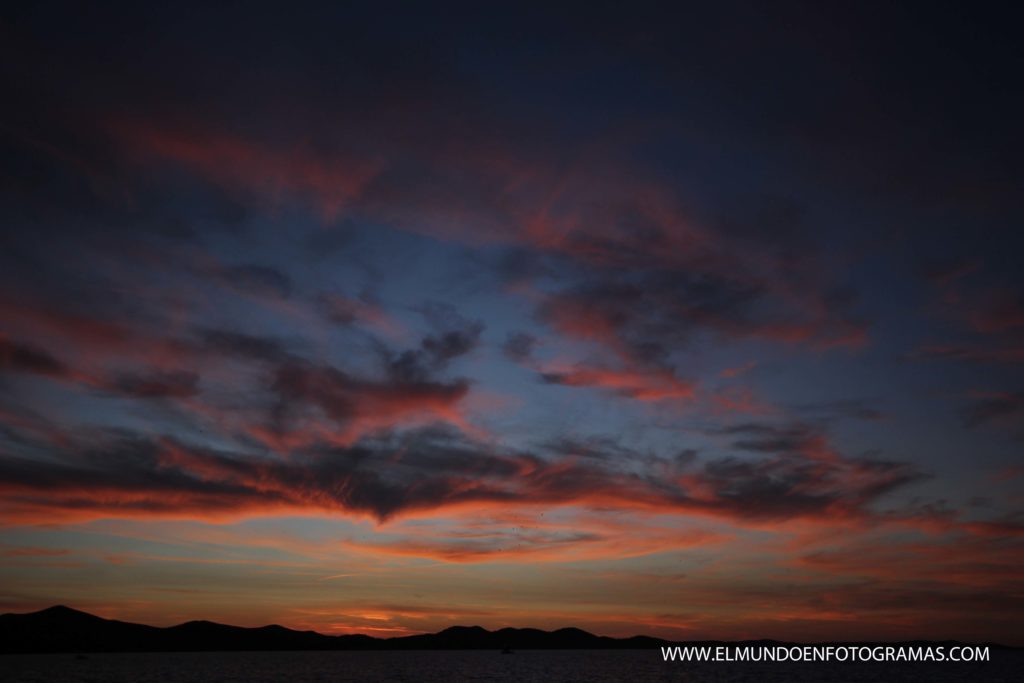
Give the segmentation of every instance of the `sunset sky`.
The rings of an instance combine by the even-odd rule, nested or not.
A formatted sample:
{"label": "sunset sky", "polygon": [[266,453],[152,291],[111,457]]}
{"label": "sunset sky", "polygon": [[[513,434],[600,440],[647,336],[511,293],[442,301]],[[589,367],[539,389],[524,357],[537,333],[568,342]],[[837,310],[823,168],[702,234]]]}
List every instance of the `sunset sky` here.
{"label": "sunset sky", "polygon": [[1024,181],[1024,49],[1017,22],[986,7],[899,3],[741,3],[536,5],[343,3],[69,4],[38,2],[3,9],[0,26],[0,612],[33,610],[60,603],[112,618],[166,625],[191,619],[392,636],[462,625],[583,628],[601,634],[704,638],[844,639],[960,638],[1024,644]]}

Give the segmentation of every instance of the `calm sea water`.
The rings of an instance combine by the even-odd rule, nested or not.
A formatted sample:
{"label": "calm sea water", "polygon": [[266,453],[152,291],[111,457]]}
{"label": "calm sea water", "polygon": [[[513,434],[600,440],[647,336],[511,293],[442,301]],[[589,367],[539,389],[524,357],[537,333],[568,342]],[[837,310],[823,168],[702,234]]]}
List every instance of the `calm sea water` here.
{"label": "calm sea water", "polygon": [[94,654],[83,660],[73,655],[0,655],[0,681],[7,683],[267,683],[279,681],[290,683],[404,682],[447,683],[462,681],[530,682],[692,681],[696,683],[736,682],[903,681],[973,681],[980,683],[1024,681],[1024,651],[993,652],[990,663],[760,663],[663,663],[659,650],[627,651],[522,651],[507,655],[489,651],[403,652],[269,652]]}

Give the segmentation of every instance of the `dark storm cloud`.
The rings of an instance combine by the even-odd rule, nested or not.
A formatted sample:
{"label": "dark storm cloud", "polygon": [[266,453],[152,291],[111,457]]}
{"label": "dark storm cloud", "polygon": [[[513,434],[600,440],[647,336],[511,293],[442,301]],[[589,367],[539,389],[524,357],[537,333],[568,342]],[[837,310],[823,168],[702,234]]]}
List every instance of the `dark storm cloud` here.
{"label": "dark storm cloud", "polygon": [[[137,326],[126,329],[98,318],[22,307],[13,310],[46,336],[61,335],[74,342],[76,365],[68,366],[41,348],[0,338],[0,369],[47,376],[94,390],[94,395],[160,402],[162,419],[185,420],[192,427],[208,428],[211,420],[230,438],[239,438],[284,452],[328,436],[337,442],[350,443],[368,433],[408,422],[455,424],[468,429],[461,404],[469,393],[470,381],[438,379],[451,362],[477,347],[483,326],[442,307],[427,308],[432,327],[416,348],[398,353],[371,336],[382,363],[354,374],[329,363],[309,361],[307,338],[242,332],[224,328],[196,327],[187,336],[167,335]],[[201,394],[200,373],[209,370],[215,377],[212,392]],[[364,307],[358,313],[371,319],[380,312]]]}
{"label": "dark storm cloud", "polygon": [[[371,334],[369,338],[380,362],[376,367],[362,367],[357,373],[328,362],[309,360],[306,340],[209,328],[195,330],[192,338],[178,345],[193,362],[216,365],[228,361],[257,371],[251,378],[245,397],[232,403],[230,411],[242,419],[237,426],[245,436],[280,452],[307,445],[329,435],[334,441],[350,443],[368,433],[411,421],[433,421],[465,427],[461,404],[470,391],[470,382],[464,379],[442,379],[440,375],[452,360],[474,349],[483,325],[457,318],[462,327],[426,335],[418,347],[398,353]],[[180,398],[190,389],[197,389],[198,378],[178,373],[179,382],[163,382],[156,377],[138,381],[134,388],[182,392]],[[367,309],[359,307],[359,317],[368,316]]]}
{"label": "dark storm cloud", "polygon": [[379,323],[385,319],[386,315],[375,300],[373,296],[367,292],[362,293],[358,298],[354,298],[332,293],[321,292],[316,298],[316,305],[323,316],[331,323],[347,326],[362,322]]}
{"label": "dark storm cloud", "polygon": [[[334,448],[305,454],[300,460],[278,461],[249,457],[237,453],[191,447],[168,438],[151,439],[125,434],[93,434],[74,445],[77,449],[61,453],[57,461],[45,462],[7,456],[0,457],[0,484],[11,496],[4,501],[8,511],[35,507],[45,498],[70,512],[187,513],[245,512],[278,507],[304,507],[342,512],[369,513],[383,519],[397,512],[459,501],[459,497],[501,499],[505,494],[482,484],[468,488],[466,476],[508,476],[516,471],[516,464],[497,458],[489,458],[431,431],[418,436],[371,442],[347,448]],[[407,451],[410,462],[396,461],[394,456]]]}
{"label": "dark storm cloud", "polygon": [[796,424],[778,425],[763,423],[743,423],[714,430],[714,433],[725,435],[733,438],[732,447],[741,450],[768,453],[784,453],[806,451],[817,451],[823,448],[826,441],[824,434],[819,430],[807,425]]}
{"label": "dark storm cloud", "polygon": [[315,406],[336,423],[345,424],[359,417],[370,419],[389,419],[398,414],[414,412],[421,409],[445,411],[453,408],[469,392],[466,381],[439,382],[413,379],[394,381],[374,381],[357,378],[335,367],[302,363],[287,363],[275,368],[270,390],[277,397],[279,414],[293,413],[307,406]]}
{"label": "dark storm cloud", "polygon": [[796,405],[794,409],[810,418],[819,420],[854,419],[872,421],[886,419],[886,413],[880,407],[881,402],[877,399],[853,398]]}
{"label": "dark storm cloud", "polygon": [[23,372],[51,376],[62,376],[67,374],[68,370],[64,364],[47,351],[41,348],[16,342],[0,335],[0,371],[10,371]]}
{"label": "dark storm cloud", "polygon": [[117,376],[105,387],[122,395],[141,399],[154,398],[189,398],[195,396],[199,393],[199,376],[196,372],[180,371],[170,371],[166,372],[155,372],[148,374],[127,373]]}
{"label": "dark storm cloud", "polygon": [[686,353],[695,353],[717,344],[751,341],[822,350],[861,347],[867,342],[867,327],[857,295],[823,270],[817,249],[800,230],[779,234],[774,242],[767,241],[756,225],[712,231],[698,228],[673,215],[670,206],[657,211],[652,213],[651,240],[626,231],[628,216],[606,214],[585,237],[553,227],[560,238],[553,244],[540,239],[540,244],[561,267],[532,283],[542,290],[536,316],[556,332],[571,339],[596,344],[604,355],[575,366],[538,368],[545,383],[610,388],[620,395],[645,401],[693,397],[695,381],[676,372]]}
{"label": "dark storm cloud", "polygon": [[733,339],[750,338],[827,345],[855,343],[861,332],[861,325],[847,313],[848,306],[838,299],[820,299],[814,307],[818,310],[784,309],[771,288],[775,283],[753,281],[725,271],[696,274],[690,272],[661,270],[655,267],[646,271],[595,272],[589,281],[554,294],[540,308],[541,319],[576,336],[598,338],[643,364],[661,364],[673,350],[685,348],[701,333]]}
{"label": "dark storm cloud", "polygon": [[389,375],[397,381],[410,382],[421,381],[445,370],[452,361],[473,351],[478,347],[485,327],[483,321],[466,319],[449,306],[433,304],[421,308],[421,312],[435,331],[423,337],[418,347],[396,354],[381,346],[381,352],[385,356]]}
{"label": "dark storm cloud", "polygon": [[920,472],[904,463],[864,459],[851,459],[836,465],[823,466],[816,461],[787,458],[775,458],[754,462],[725,458],[708,464],[704,472],[706,484],[717,490],[721,506],[734,509],[742,515],[746,510],[754,510],[758,516],[783,518],[830,510],[834,513],[856,515],[864,505],[889,492],[922,479]]}
{"label": "dark storm cloud", "polygon": [[[275,509],[304,508],[348,514],[369,514],[381,520],[419,510],[431,510],[466,504],[523,505],[546,504],[624,508],[716,516],[737,520],[870,517],[869,505],[885,494],[920,479],[920,474],[908,465],[877,460],[839,459],[828,464],[795,455],[749,462],[729,457],[701,461],[690,451],[665,459],[651,455],[637,460],[616,444],[559,442],[545,447],[545,454],[501,449],[475,442],[455,432],[433,428],[409,432],[381,432],[343,447],[314,443],[283,458],[198,447],[170,437],[146,437],[124,431],[95,431],[67,436],[56,445],[36,444],[49,450],[48,460],[28,459],[9,452],[0,457],[0,483],[7,515],[89,516],[99,514],[246,514]],[[579,459],[581,448],[594,456]],[[325,401],[331,410],[339,410],[332,400]]]}
{"label": "dark storm cloud", "polygon": [[575,438],[568,436],[563,436],[544,443],[540,446],[545,450],[561,457],[570,457],[575,456],[600,460],[638,461],[644,458],[639,453],[632,449],[624,447],[618,440],[608,437]]}
{"label": "dark storm cloud", "polygon": [[202,329],[197,331],[199,349],[243,360],[267,363],[283,363],[297,359],[286,342],[278,337],[255,335],[223,329]]}
{"label": "dark storm cloud", "polygon": [[524,363],[531,360],[533,353],[539,342],[537,338],[532,335],[521,332],[509,333],[502,347],[503,354],[510,360],[517,363]]}
{"label": "dark storm cloud", "polygon": [[769,517],[776,515],[786,516],[804,514],[826,509],[837,500],[836,492],[805,490],[803,484],[815,482],[818,477],[812,468],[802,462],[798,468],[776,460],[750,462],[727,458],[707,464],[704,471],[705,479],[714,486],[723,504],[743,506],[748,505]]}
{"label": "dark storm cloud", "polygon": [[580,336],[592,335],[623,343],[627,352],[642,362],[655,365],[664,361],[671,349],[685,347],[695,332],[701,329],[701,318],[710,322],[726,317],[738,318],[747,310],[758,293],[742,284],[693,277],[688,274],[655,273],[636,275],[633,282],[627,277],[594,281],[559,293],[549,299],[540,310],[541,318],[554,325],[577,332]]}
{"label": "dark storm cloud", "polygon": [[0,337],[0,370],[10,370],[47,376],[85,385],[102,391],[133,398],[187,398],[198,394],[198,376],[195,372],[183,371],[122,372],[108,376],[76,370],[69,367],[42,349],[12,343]]}
{"label": "dark storm cloud", "polygon": [[572,387],[590,387],[601,388],[619,396],[642,401],[687,400],[694,398],[695,392],[695,382],[678,378],[673,368],[662,368],[634,370],[619,370],[599,364],[576,363],[572,367],[556,370],[543,370],[538,375],[541,382],[545,384]]}
{"label": "dark storm cloud", "polygon": [[[198,512],[214,508],[230,509],[245,502],[256,503],[259,493],[231,481],[229,476],[217,481],[188,473],[161,462],[168,444],[142,437],[116,433],[108,436],[92,436],[76,444],[78,450],[63,453],[58,461],[45,461],[7,456],[0,457],[0,483],[11,496],[6,502],[8,510],[34,507],[48,491],[57,505],[70,511],[100,509],[145,512],[180,509],[194,506]],[[233,461],[211,452],[206,454],[206,463],[222,467],[221,472],[228,475],[240,466]]]}
{"label": "dark storm cloud", "polygon": [[463,329],[447,331],[437,335],[431,335],[424,338],[422,342],[422,350],[430,359],[433,365],[437,367],[445,367],[452,360],[468,353],[477,347],[479,343],[479,339],[484,327],[482,322],[477,321]]}

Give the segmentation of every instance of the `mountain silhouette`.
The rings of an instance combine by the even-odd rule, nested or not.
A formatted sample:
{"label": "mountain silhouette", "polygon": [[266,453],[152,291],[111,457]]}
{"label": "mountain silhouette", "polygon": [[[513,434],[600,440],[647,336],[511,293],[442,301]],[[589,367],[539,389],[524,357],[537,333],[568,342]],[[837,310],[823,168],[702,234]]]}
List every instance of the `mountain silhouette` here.
{"label": "mountain silhouette", "polygon": [[624,639],[597,636],[578,629],[563,629],[551,632],[527,628],[505,628],[492,632],[478,626],[454,626],[433,634],[424,634],[383,639],[359,634],[330,636],[311,631],[298,631],[278,625],[250,628],[226,625],[208,621],[192,621],[164,628],[106,619],[64,606],[55,606],[37,612],[22,614],[0,614],[0,652],[16,653],[169,651],[294,650],[504,649],[570,649],[649,648],[667,642],[642,636]]}
{"label": "mountain silhouette", "polygon": [[[666,640],[645,636],[614,638],[592,634],[577,628],[565,628],[550,632],[531,628],[507,628],[491,631],[478,626],[454,626],[433,634],[423,634],[382,639],[360,634],[330,636],[311,631],[299,631],[276,625],[251,628],[226,625],[208,621],[192,621],[169,627],[158,627],[106,619],[64,606],[55,606],[40,611],[21,614],[9,613],[0,615],[0,653],[117,652],[272,650],[450,650],[473,649],[497,650],[558,649],[650,649],[673,643]],[[956,645],[955,641],[915,641],[906,644],[937,645]],[[783,644],[775,640],[743,641],[751,645]],[[702,641],[689,643],[712,645],[737,644],[720,641]]]}

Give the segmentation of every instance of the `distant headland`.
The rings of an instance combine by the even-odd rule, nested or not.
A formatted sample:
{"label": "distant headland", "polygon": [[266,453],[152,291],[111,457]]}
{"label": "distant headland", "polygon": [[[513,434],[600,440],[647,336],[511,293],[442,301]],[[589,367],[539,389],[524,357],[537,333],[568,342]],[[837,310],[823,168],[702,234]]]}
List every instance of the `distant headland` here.
{"label": "distant headland", "polygon": [[[573,649],[650,649],[674,643],[663,639],[640,635],[628,638],[616,638],[595,635],[576,628],[566,628],[550,631],[528,628],[507,628],[491,631],[478,626],[453,626],[437,633],[385,638],[378,638],[361,634],[327,635],[312,631],[300,631],[274,625],[252,628],[226,625],[208,621],[192,621],[169,627],[158,627],[103,618],[64,606],[55,606],[36,612],[19,614],[11,613],[0,615],[0,653],[119,652],[290,650],[488,650]],[[955,641],[908,641],[908,644],[955,645]],[[743,641],[748,644],[784,644],[771,640]],[[699,644],[727,644],[722,641],[699,641]],[[1002,648],[999,644],[985,643],[991,647]]]}

